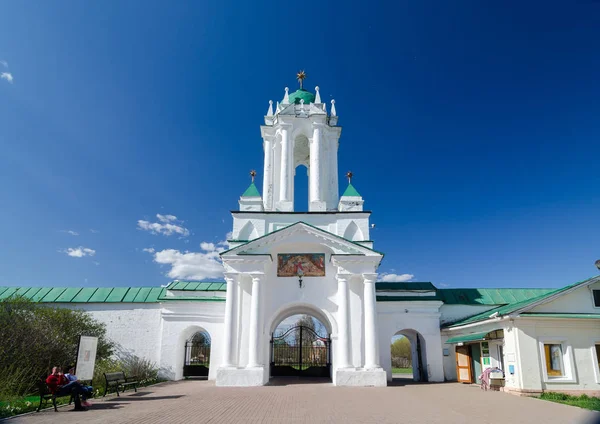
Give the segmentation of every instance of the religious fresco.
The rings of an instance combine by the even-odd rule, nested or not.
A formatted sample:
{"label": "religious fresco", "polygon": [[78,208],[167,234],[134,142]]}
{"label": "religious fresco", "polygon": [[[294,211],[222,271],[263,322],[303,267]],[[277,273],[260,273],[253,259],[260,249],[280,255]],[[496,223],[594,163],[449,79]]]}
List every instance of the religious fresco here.
{"label": "religious fresco", "polygon": [[295,253],[291,254],[278,254],[277,277],[294,277],[299,275],[311,277],[311,276],[318,277],[325,276],[325,254],[321,253]]}

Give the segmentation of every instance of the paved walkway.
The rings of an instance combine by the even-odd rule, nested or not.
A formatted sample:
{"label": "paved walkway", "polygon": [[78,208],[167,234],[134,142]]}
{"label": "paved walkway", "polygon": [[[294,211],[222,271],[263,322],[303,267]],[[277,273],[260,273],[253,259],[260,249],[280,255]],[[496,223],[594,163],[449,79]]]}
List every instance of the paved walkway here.
{"label": "paved walkway", "polygon": [[278,385],[253,388],[221,388],[208,381],[186,381],[166,383],[143,389],[138,392],[96,401],[89,411],[73,412],[71,407],[59,408],[59,412],[45,411],[10,420],[7,424],[18,422],[35,424],[48,423],[134,423],[147,424],[180,423],[345,423],[493,423],[510,424],[525,423],[562,424],[591,423],[600,418],[600,414],[569,406],[497,392],[484,392],[477,388],[456,383],[436,384],[407,384],[400,382],[395,386],[384,388],[347,388],[311,382],[302,384],[297,380],[285,380]]}

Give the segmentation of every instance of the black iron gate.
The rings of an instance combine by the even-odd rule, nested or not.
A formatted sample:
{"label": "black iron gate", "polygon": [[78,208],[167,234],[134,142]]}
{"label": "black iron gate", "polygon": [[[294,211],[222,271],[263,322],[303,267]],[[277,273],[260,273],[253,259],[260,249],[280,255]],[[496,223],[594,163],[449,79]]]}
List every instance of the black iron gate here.
{"label": "black iron gate", "polygon": [[271,361],[270,365],[271,376],[299,376],[322,377],[330,377],[331,359],[331,341],[329,335],[320,335],[312,328],[300,325],[288,329],[278,334],[274,333],[271,340]]}
{"label": "black iron gate", "polygon": [[199,332],[194,334],[191,338],[186,341],[183,375],[185,377],[197,377],[208,376],[210,360],[210,352],[211,340],[209,334],[205,332]]}

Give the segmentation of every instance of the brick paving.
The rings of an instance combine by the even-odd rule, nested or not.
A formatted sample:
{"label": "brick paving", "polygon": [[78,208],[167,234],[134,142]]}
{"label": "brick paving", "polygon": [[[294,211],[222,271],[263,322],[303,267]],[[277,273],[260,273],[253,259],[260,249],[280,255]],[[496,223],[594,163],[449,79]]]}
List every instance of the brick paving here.
{"label": "brick paving", "polygon": [[407,384],[403,382],[384,388],[362,388],[334,387],[330,383],[296,380],[282,380],[275,385],[252,388],[217,388],[212,381],[192,381],[170,382],[142,389],[135,393],[127,393],[119,398],[112,396],[96,400],[90,410],[83,412],[71,411],[72,407],[59,408],[59,413],[49,410],[9,420],[8,423],[38,424],[47,423],[141,423],[145,424],[182,423],[398,423],[495,423],[509,424],[526,423],[560,424],[593,423],[600,419],[600,414],[570,406],[497,392],[484,392],[477,388],[456,383],[434,384]]}

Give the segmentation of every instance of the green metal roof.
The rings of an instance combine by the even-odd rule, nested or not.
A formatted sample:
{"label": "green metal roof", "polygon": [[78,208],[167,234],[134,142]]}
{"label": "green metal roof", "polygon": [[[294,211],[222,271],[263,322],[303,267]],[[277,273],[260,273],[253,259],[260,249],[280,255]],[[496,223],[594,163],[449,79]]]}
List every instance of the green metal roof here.
{"label": "green metal roof", "polygon": [[485,340],[487,335],[491,331],[487,331],[483,332],[474,333],[453,337],[448,339],[445,343],[448,344],[452,344],[466,342]]}
{"label": "green metal roof", "polygon": [[497,289],[489,288],[460,288],[456,289],[437,289],[445,304],[494,305],[504,305],[529,300],[554,291],[557,289],[539,289],[517,288],[501,288]]}
{"label": "green metal roof", "polygon": [[437,294],[434,296],[376,296],[377,302],[390,302],[411,301],[441,301],[441,298]]}
{"label": "green metal roof", "polygon": [[35,287],[0,287],[0,301],[13,295],[20,295],[34,302],[51,303],[155,303],[163,301],[176,300],[217,300],[222,298],[214,297],[201,297],[192,299],[184,297],[165,297],[166,290],[201,291],[210,291],[225,292],[227,283],[221,282],[195,282],[178,281],[170,283],[167,287],[146,287],[84,288],[62,287],[47,288]]}
{"label": "green metal roof", "polygon": [[305,89],[301,88],[294,92],[289,94],[289,103],[292,104],[300,104],[300,100],[302,99],[304,100],[304,104],[307,104],[314,103],[315,99],[315,94],[311,93]]}
{"label": "green metal roof", "polygon": [[355,188],[350,182],[348,185],[348,186],[342,195],[342,197],[344,196],[361,197],[361,196]]}
{"label": "green metal roof", "polygon": [[257,188],[254,183],[253,181],[250,185],[242,195],[242,197],[261,197],[261,196]]}
{"label": "green metal roof", "polygon": [[430,282],[376,282],[376,290],[379,291],[437,291],[436,287]]}
{"label": "green metal roof", "polygon": [[224,282],[201,282],[179,281],[173,281],[165,288],[169,290],[194,291],[218,291],[225,292],[227,284]]}
{"label": "green metal roof", "polygon": [[599,277],[595,277],[561,288],[547,291],[537,296],[516,302],[510,303],[467,318],[453,323],[449,323],[444,326],[449,327],[455,327],[467,324],[486,320],[490,318],[490,315],[495,314],[499,317],[511,314],[533,305],[542,300],[559,294],[579,286],[597,281]]}

